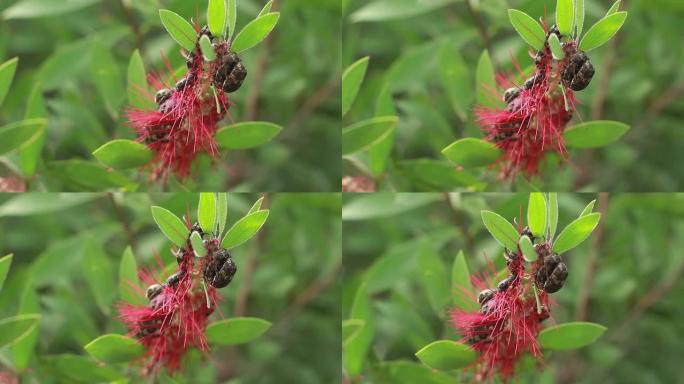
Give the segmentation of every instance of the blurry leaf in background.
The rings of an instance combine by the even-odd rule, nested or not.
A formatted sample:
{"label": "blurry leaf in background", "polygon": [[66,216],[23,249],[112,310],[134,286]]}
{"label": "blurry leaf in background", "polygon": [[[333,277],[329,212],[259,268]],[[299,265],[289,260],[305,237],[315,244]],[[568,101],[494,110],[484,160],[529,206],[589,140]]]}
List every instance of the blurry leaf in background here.
{"label": "blurry leaf in background", "polygon": [[498,99],[495,77],[495,72],[488,51],[484,50],[482,53],[478,61],[476,69],[476,81],[475,86],[477,93],[477,103],[486,107],[495,108],[503,103]]}
{"label": "blurry leaf in background", "polygon": [[131,361],[141,356],[144,351],[144,347],[135,339],[126,336],[115,334],[104,334],[83,347],[87,352],[96,359],[105,363],[113,364]]}
{"label": "blurry leaf in background", "polygon": [[15,196],[0,206],[0,217],[11,216],[22,216],[38,214],[46,214],[63,210],[70,208],[76,205],[83,204],[98,197],[98,194],[79,193],[81,194],[60,193],[62,194],[23,194]]}
{"label": "blurry leaf in background", "polygon": [[119,298],[124,301],[133,304],[145,304],[145,300],[141,294],[142,288],[139,281],[137,264],[131,248],[130,246],[125,249],[120,262],[118,279],[119,293]]}
{"label": "blurry leaf in background", "polygon": [[16,57],[0,64],[0,105],[2,104],[5,98],[8,93],[13,79],[15,74],[18,62],[18,58]]}
{"label": "blurry leaf in background", "polygon": [[342,116],[346,115],[353,103],[358,93],[364,78],[369,62],[369,57],[367,56],[358,60],[349,66],[342,74]]}
{"label": "blurry leaf in background", "polygon": [[12,262],[13,256],[12,254],[11,254],[3,256],[0,260],[0,291],[1,293],[4,282],[6,278]]}
{"label": "blurry leaf in background", "polygon": [[150,92],[147,81],[146,71],[144,65],[140,52],[136,49],[131,56],[128,66],[127,75],[127,91],[129,103],[133,106],[140,109],[154,108],[155,106],[151,99],[147,96],[146,92]]}
{"label": "blurry leaf in background", "polygon": [[216,140],[218,145],[223,148],[230,149],[245,149],[260,146],[267,143],[279,134],[283,128],[279,125],[267,122],[242,122],[219,129],[216,134]]}
{"label": "blurry leaf in background", "polygon": [[115,119],[118,118],[120,108],[124,100],[125,91],[122,85],[123,84],[117,64],[109,49],[99,42],[96,42],[92,48],[91,65],[91,76],[104,102],[109,114]]}
{"label": "blurry leaf in background", "polygon": [[18,149],[37,135],[41,133],[47,122],[45,119],[29,119],[10,124],[0,127],[0,155]]}
{"label": "blurry leaf in background", "polygon": [[449,340],[439,340],[427,345],[415,354],[421,361],[432,369],[447,370],[451,370],[463,368],[472,364],[477,359],[477,352],[467,345]]}
{"label": "blurry leaf in background", "polygon": [[395,20],[408,18],[432,11],[455,1],[456,0],[375,0],[369,2],[365,5],[351,14],[350,19],[353,22],[371,22],[378,21]]}
{"label": "blurry leaf in background", "polygon": [[4,19],[21,19],[42,17],[49,16],[54,16],[75,11],[80,9],[100,2],[102,0],[74,0],[64,1],[42,0],[21,0],[5,10],[2,15]]}
{"label": "blurry leaf in background", "polygon": [[106,165],[115,169],[127,169],[140,167],[146,164],[153,159],[154,153],[143,144],[129,140],[124,140],[120,139],[108,142],[104,144],[99,148],[93,152],[93,156]]}
{"label": "blurry leaf in background", "polygon": [[12,317],[0,319],[0,348],[1,348],[10,343],[15,342],[28,334],[34,327],[38,326],[41,318],[40,315],[31,314],[29,315],[19,315]]}
{"label": "blurry leaf in background", "polygon": [[581,148],[592,148],[604,146],[612,143],[620,139],[630,128],[627,124],[614,121],[593,121],[579,124],[569,127],[564,131],[563,136],[565,143],[568,147]]}
{"label": "blurry leaf in background", "polygon": [[349,374],[356,375],[360,373],[366,360],[366,356],[371,345],[375,332],[375,325],[372,307],[364,283],[358,289],[354,298],[349,318],[361,320],[364,322],[364,326],[361,330],[358,335],[348,342],[344,351],[344,365]]}
{"label": "blurry leaf in background", "polygon": [[582,322],[576,322],[572,323],[566,323],[544,329],[540,333],[538,337],[541,348],[552,350],[564,350],[575,349],[583,347],[593,343],[605,332],[607,328],[601,325],[597,324]]}
{"label": "blurry leaf in background", "polygon": [[455,164],[467,168],[478,167],[491,164],[499,158],[502,154],[501,150],[497,148],[494,144],[488,141],[472,138],[464,138],[454,142],[442,150],[443,155]]}
{"label": "blurry leaf in background", "polygon": [[342,212],[342,220],[365,220],[371,218],[391,216],[406,211],[421,207],[439,199],[438,195],[422,194],[399,193],[395,194],[387,193],[375,193],[377,194],[363,195],[358,197],[344,205]]}
{"label": "blurry leaf in background", "polygon": [[209,324],[206,331],[207,341],[213,344],[220,345],[232,345],[246,343],[262,335],[270,328],[272,324],[264,319],[239,317],[235,317]]}
{"label": "blurry leaf in background", "polygon": [[388,117],[378,117],[359,122],[343,129],[342,134],[342,154],[344,155],[353,153],[365,149],[374,144],[379,142],[393,131],[396,127],[398,121],[397,117],[386,116]]}
{"label": "blurry leaf in background", "polygon": [[453,263],[451,279],[452,283],[451,292],[454,304],[458,308],[464,310],[476,310],[478,307],[477,301],[473,300],[474,295],[472,283],[470,279],[470,272],[464,256],[463,251],[459,251]]}

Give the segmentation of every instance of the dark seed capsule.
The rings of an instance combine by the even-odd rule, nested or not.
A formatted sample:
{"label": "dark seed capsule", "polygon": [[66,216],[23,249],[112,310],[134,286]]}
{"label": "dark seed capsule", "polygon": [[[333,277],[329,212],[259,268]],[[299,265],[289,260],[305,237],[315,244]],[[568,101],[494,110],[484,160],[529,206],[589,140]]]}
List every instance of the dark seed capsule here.
{"label": "dark seed capsule", "polygon": [[565,263],[559,262],[548,277],[544,286],[544,290],[548,293],[554,293],[561,289],[568,275],[567,267]]}
{"label": "dark seed capsule", "polygon": [[493,290],[489,289],[485,289],[478,294],[478,302],[481,306],[493,298],[495,293]]}
{"label": "dark seed capsule", "polygon": [[585,52],[579,52],[573,55],[561,75],[562,80],[565,85],[574,91],[580,91],[586,88],[592,80],[595,70],[588,57]]}
{"label": "dark seed capsule", "polygon": [[502,292],[506,291],[514,280],[515,280],[516,276],[512,275],[507,278],[503,280],[497,285],[497,289]]}
{"label": "dark seed capsule", "polygon": [[162,292],[163,288],[160,284],[153,284],[148,287],[146,291],[146,297],[150,300],[151,300],[157,296]]}
{"label": "dark seed capsule", "polygon": [[177,91],[181,91],[194,81],[195,76],[191,73],[192,74],[189,74],[185,77],[181,79],[176,83],[175,87]]}
{"label": "dark seed capsule", "polygon": [[221,61],[214,75],[213,83],[224,92],[229,93],[237,91],[241,86],[247,75],[247,71],[238,55],[232,52],[221,57]]}
{"label": "dark seed capsule", "polygon": [[523,85],[526,90],[530,90],[531,89],[542,81],[543,77],[541,74],[536,74],[526,80]]}
{"label": "dark seed capsule", "polygon": [[210,39],[213,39],[213,36],[211,32],[210,31],[209,27],[205,25],[205,26],[202,27],[198,35],[198,41],[203,35],[207,35]]}
{"label": "dark seed capsule", "polygon": [[157,104],[161,104],[167,100],[173,95],[173,91],[170,89],[166,89],[166,88],[158,91],[155,95],[155,100]]}
{"label": "dark seed capsule", "polygon": [[205,266],[204,273],[204,277],[208,283],[216,288],[222,288],[228,285],[232,280],[237,271],[237,267],[227,250],[222,249],[216,253],[211,261]]}
{"label": "dark seed capsule", "polygon": [[182,278],[184,274],[181,272],[177,272],[168,277],[166,283],[169,287],[173,287],[179,283]]}
{"label": "dark seed capsule", "polygon": [[507,89],[504,93],[503,99],[505,103],[509,104],[509,103],[519,96],[520,92],[520,89],[516,87],[512,87],[512,88]]}

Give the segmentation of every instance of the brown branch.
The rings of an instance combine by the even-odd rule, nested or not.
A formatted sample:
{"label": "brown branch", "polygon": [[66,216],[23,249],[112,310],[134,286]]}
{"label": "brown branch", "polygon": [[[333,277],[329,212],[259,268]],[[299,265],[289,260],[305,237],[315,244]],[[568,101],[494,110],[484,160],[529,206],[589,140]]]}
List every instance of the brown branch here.
{"label": "brown branch", "polygon": [[466,0],[465,3],[468,11],[473,19],[475,23],[481,38],[486,49],[491,53],[491,49],[490,40],[485,27],[480,16],[479,12],[475,11],[472,6],[470,0]]}
{"label": "brown branch", "polygon": [[140,52],[141,56],[143,54],[144,48],[142,36],[139,25],[137,23],[134,16],[128,7],[125,5],[123,0],[121,0],[120,3],[122,9],[127,22],[131,28],[133,32],[136,42],[136,46]]}
{"label": "brown branch", "polygon": [[320,88],[309,97],[304,102],[295,114],[293,118],[288,122],[287,126],[290,127],[296,126],[302,122],[332,95],[335,91],[339,89],[340,83],[340,77],[336,76],[336,80],[325,85]]}
{"label": "brown branch", "polygon": [[646,110],[644,117],[639,120],[634,126],[633,132],[638,132],[647,126],[650,121],[668,107],[672,103],[677,100],[684,92],[684,82],[673,85],[659,97],[652,102]]}

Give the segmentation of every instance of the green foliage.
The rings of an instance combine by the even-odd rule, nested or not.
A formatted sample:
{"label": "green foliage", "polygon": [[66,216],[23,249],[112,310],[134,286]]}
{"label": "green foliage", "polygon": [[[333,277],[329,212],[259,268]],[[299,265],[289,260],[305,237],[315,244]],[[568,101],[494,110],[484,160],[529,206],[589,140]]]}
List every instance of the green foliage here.
{"label": "green foliage", "polygon": [[19,340],[26,335],[35,327],[40,323],[40,315],[17,315],[17,316],[1,319],[0,320],[0,348],[1,348],[8,344]]}
{"label": "green foliage", "polygon": [[627,12],[618,12],[609,15],[599,21],[590,28],[580,42],[579,48],[584,51],[587,52],[596,48],[604,44],[614,36],[624,23],[627,16]]}
{"label": "green foliage", "polygon": [[269,210],[260,210],[248,214],[236,222],[227,232],[221,243],[222,248],[231,249],[243,243],[253,237],[262,227],[269,215]]}
{"label": "green foliage", "polygon": [[396,126],[398,118],[386,116],[387,117],[378,117],[360,122],[345,128],[342,132],[342,153],[345,155],[360,151],[380,142],[384,138],[392,133]]}
{"label": "green foliage", "polygon": [[18,63],[18,59],[16,57],[0,64],[0,105],[2,104],[6,96],[9,91],[10,86],[14,77]]}
{"label": "green foliage", "polygon": [[467,345],[449,340],[441,340],[433,342],[416,352],[416,356],[425,364],[432,369],[449,370],[460,369],[472,364],[477,357],[477,353]]}
{"label": "green foliage", "polygon": [[197,215],[200,226],[205,233],[214,233],[217,223],[217,201],[215,193],[200,193],[198,208],[198,213]]}
{"label": "green foliage", "polygon": [[13,256],[12,254],[11,254],[3,256],[0,260],[0,293],[2,290],[2,288],[6,278],[12,262]]}
{"label": "green foliage", "polygon": [[164,27],[172,38],[182,47],[191,52],[194,50],[196,38],[196,32],[192,25],[181,16],[173,11],[163,9],[159,11],[159,16]]}
{"label": "green foliage", "polygon": [[543,193],[537,192],[530,193],[530,194],[527,212],[527,223],[533,235],[539,237],[544,237],[545,233],[546,233],[548,212],[547,203]]}
{"label": "green foliage", "polygon": [[544,329],[539,335],[538,339],[542,348],[550,350],[565,350],[582,348],[593,343],[605,332],[607,328],[598,324],[582,322],[571,322],[562,324]]}
{"label": "green foliage", "polygon": [[561,35],[568,35],[571,33],[573,25],[575,19],[574,10],[574,0],[557,0],[556,11],[556,24]]}
{"label": "green foliage", "polygon": [[500,215],[494,212],[483,210],[481,213],[483,224],[498,243],[507,249],[512,251],[517,249],[517,245],[519,236],[518,231],[513,225]]}
{"label": "green foliage", "polygon": [[590,148],[601,147],[612,143],[620,139],[631,128],[624,123],[613,121],[592,121],[572,126],[566,129],[563,135],[565,142],[568,147],[581,148]]}
{"label": "green foliage", "polygon": [[258,147],[270,141],[278,135],[283,128],[279,125],[267,122],[258,122],[254,121],[235,124],[219,129],[216,134],[216,141],[221,147],[232,150],[237,149],[244,149]]}
{"label": "green foliage", "polygon": [[495,71],[488,51],[484,50],[482,53],[478,61],[476,69],[476,80],[477,102],[482,105],[492,107],[496,107],[501,105],[501,102],[491,95],[496,88]]}
{"label": "green foliage", "polygon": [[151,209],[152,216],[163,234],[173,243],[178,247],[182,247],[186,243],[188,230],[185,224],[173,213],[167,209],[156,206],[152,206]]}
{"label": "green foliage", "polygon": [[211,323],[206,330],[207,340],[211,343],[222,345],[231,345],[247,343],[259,337],[267,331],[273,325],[268,321],[258,318],[237,317]]}
{"label": "green foliage", "polygon": [[546,40],[546,35],[541,25],[530,16],[524,12],[509,8],[508,13],[510,21],[514,28],[520,35],[526,43],[536,50],[541,50],[543,47]]}
{"label": "green foliage", "polygon": [[236,35],[231,46],[231,49],[238,53],[248,49],[256,45],[268,36],[277,23],[281,13],[275,12],[260,16],[249,23]]}
{"label": "green foliage", "polygon": [[144,347],[135,339],[120,335],[114,334],[107,334],[98,337],[83,348],[96,359],[105,363],[113,364],[131,361],[141,356],[144,351]]}
{"label": "green foliage", "polygon": [[561,232],[553,243],[553,251],[559,253],[563,253],[577,246],[587,238],[597,226],[600,219],[600,213],[592,213],[580,217],[572,222],[566,227]]}
{"label": "green foliage", "polygon": [[140,167],[149,162],[154,156],[153,152],[144,145],[140,143],[129,140],[120,139],[107,142],[93,152],[93,156],[107,166],[119,170]]}
{"label": "green foliage", "polygon": [[[228,14],[228,10],[226,6],[226,0],[209,0],[207,8],[207,22],[210,32],[215,36],[223,36],[227,28]],[[231,13],[235,14],[234,9]]]}
{"label": "green foliage", "polygon": [[367,56],[358,60],[349,66],[342,74],[342,116],[344,116],[350,109],[358,93],[364,78],[369,62],[369,57]]}

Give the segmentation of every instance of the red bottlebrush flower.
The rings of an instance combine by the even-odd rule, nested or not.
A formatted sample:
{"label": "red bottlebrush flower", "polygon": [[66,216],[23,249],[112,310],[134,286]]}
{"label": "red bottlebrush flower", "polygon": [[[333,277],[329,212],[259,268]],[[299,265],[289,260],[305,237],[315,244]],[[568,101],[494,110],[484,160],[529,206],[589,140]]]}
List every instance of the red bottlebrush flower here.
{"label": "red bottlebrush flower", "polygon": [[[153,161],[152,179],[165,179],[172,170],[181,180],[189,175],[193,160],[201,153],[206,153],[215,158],[219,155],[214,136],[217,130],[217,125],[226,115],[231,104],[225,93],[236,91],[241,85],[247,73],[238,56],[230,51],[229,42],[217,40],[212,44],[216,58],[209,62],[204,60],[198,43],[194,51],[187,56],[188,71],[184,78],[177,81],[170,63],[164,59],[169,74],[168,78],[174,81],[175,85],[163,81],[157,76],[149,76],[148,82],[151,87],[159,90],[154,96],[147,94],[147,98],[153,98],[158,105],[158,110],[147,110],[131,107],[127,110],[128,122],[138,135],[138,140],[145,143],[156,155]],[[211,34],[205,29],[200,30],[195,26],[199,36],[206,34],[211,38]]]}
{"label": "red bottlebrush flower", "polygon": [[[210,239],[205,242],[207,256],[197,259],[189,241],[185,248],[177,250],[178,270],[164,281],[160,283],[151,270],[144,270],[139,273],[140,280],[149,286],[145,294],[150,301],[148,306],[121,303],[118,308],[121,319],[129,329],[129,336],[136,337],[145,348],[145,353],[141,358],[143,374],[156,374],[163,366],[170,374],[180,369],[181,360],[189,348],[196,348],[201,351],[209,351],[205,335],[208,319],[217,307],[219,296],[213,284],[206,284],[207,270],[223,257],[218,239]],[[158,260],[159,266],[163,269],[162,262]]]}
{"label": "red bottlebrush flower", "polygon": [[[517,362],[526,354],[533,356],[541,363],[543,358],[537,338],[543,321],[550,317],[549,305],[550,301],[548,293],[557,291],[561,286],[552,291],[551,282],[562,285],[563,281],[557,282],[558,273],[551,278],[551,273],[558,267],[559,261],[551,262],[553,254],[548,243],[541,243],[535,247],[540,258],[535,262],[530,264],[527,271],[522,252],[513,253],[507,252],[507,264],[510,275],[499,283],[495,289],[489,289],[488,282],[495,281],[497,273],[492,263],[488,262],[489,270],[487,275],[479,277],[473,275],[471,279],[474,287],[481,290],[477,300],[481,307],[479,311],[475,312],[456,308],[450,311],[452,325],[462,334],[461,342],[469,344],[478,354],[478,358],[472,368],[478,381],[492,381],[497,374],[505,383],[515,376]],[[541,285],[545,289],[535,289]],[[561,260],[562,269],[566,268]],[[548,286],[543,284],[548,280]]]}
{"label": "red bottlebrush flower", "polygon": [[[561,60],[554,60],[548,43],[535,55],[535,71],[522,85],[516,84],[500,73],[497,77],[497,84],[506,91],[501,95],[497,90],[491,90],[493,95],[503,99],[507,105],[504,109],[476,106],[475,111],[479,123],[486,135],[486,139],[496,144],[503,152],[500,175],[503,178],[513,178],[520,172],[524,172],[529,178],[539,172],[540,163],[548,153],[559,153],[563,158],[567,156],[562,135],[566,126],[573,117],[576,100],[573,90],[580,90],[588,85],[594,71],[585,54],[577,49],[576,41],[568,41],[562,45],[566,56]],[[513,62],[521,79],[525,77],[516,62]],[[553,27],[546,36],[559,32]]]}

